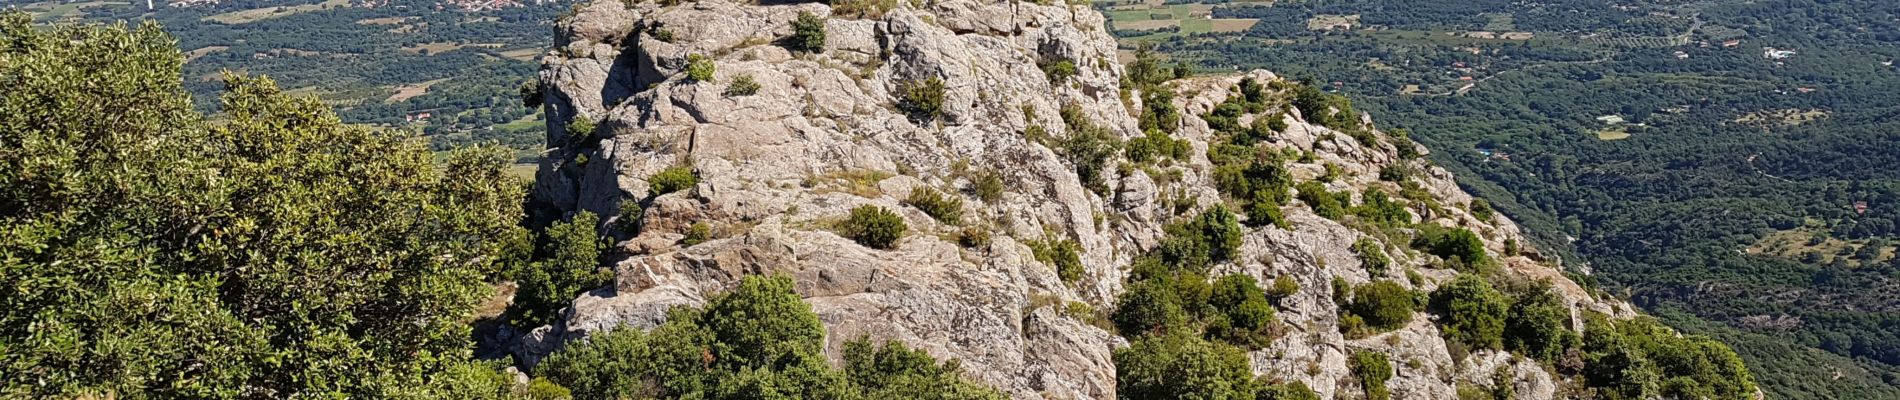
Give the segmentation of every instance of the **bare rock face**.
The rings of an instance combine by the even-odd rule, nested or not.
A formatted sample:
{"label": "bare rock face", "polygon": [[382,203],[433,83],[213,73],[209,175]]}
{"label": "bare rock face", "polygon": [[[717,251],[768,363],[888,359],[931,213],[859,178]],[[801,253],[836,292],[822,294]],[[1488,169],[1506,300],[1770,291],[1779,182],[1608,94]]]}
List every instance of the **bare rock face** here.
{"label": "bare rock face", "polygon": [[[959,359],[969,375],[1019,398],[1115,399],[1114,349],[1127,343],[1098,322],[1113,308],[1132,258],[1155,246],[1168,222],[1221,202],[1205,153],[1213,134],[1199,117],[1230,96],[1242,75],[1169,82],[1185,119],[1177,137],[1192,143],[1191,157],[1154,168],[1105,167],[1107,190],[1091,191],[1060,152],[1025,134],[1034,125],[1056,139],[1070,135],[1059,111],[1068,106],[1121,139],[1138,137],[1139,92],[1125,93],[1114,40],[1103,28],[1104,17],[1086,6],[1040,5],[1030,2],[961,0],[900,4],[877,19],[829,18],[823,52],[794,51],[780,45],[800,12],[831,17],[828,5],[702,1],[673,5],[599,0],[556,24],[560,37],[540,73],[551,148],[540,165],[534,190],[537,200],[567,212],[589,211],[607,217],[606,230],[622,239],[615,284],[578,297],[560,323],[520,335],[512,352],[528,364],[586,334],[624,326],[646,328],[663,322],[668,307],[701,304],[707,295],[733,287],[745,274],[788,274],[825,323],[832,352],[856,337],[898,340],[942,358]],[[1217,268],[1219,273],[1245,273],[1265,282],[1287,275],[1305,289],[1278,304],[1291,333],[1251,355],[1256,373],[1305,383],[1328,398],[1357,395],[1345,358],[1356,349],[1386,352],[1400,367],[1389,385],[1397,398],[1452,398],[1456,382],[1486,382],[1510,357],[1481,352],[1455,360],[1427,316],[1398,331],[1356,340],[1342,337],[1329,285],[1334,276],[1356,283],[1389,278],[1427,291],[1456,273],[1426,267],[1435,260],[1317,215],[1297,202],[1285,208],[1292,229],[1260,228],[1246,234],[1239,261]],[[1369,147],[1288,111],[1289,128],[1269,145],[1314,153],[1316,161],[1291,165],[1301,180],[1319,176],[1330,163],[1342,172],[1330,190],[1397,186],[1376,178],[1383,167],[1406,162],[1426,171],[1416,179],[1445,208],[1425,221],[1479,231],[1495,254],[1520,232],[1507,218],[1479,221],[1461,207],[1471,200],[1442,169],[1401,158],[1391,138]],[[892,250],[863,247],[829,228],[862,204],[899,212],[911,230]],[[1576,307],[1629,315],[1627,304],[1600,301],[1551,266],[1514,256],[1503,265],[1529,278],[1551,278]],[[927,186],[965,200],[962,220],[941,222],[902,202],[913,190]],[[1068,283],[1031,251],[1030,241],[1077,242],[1084,272]],[[1394,258],[1393,271],[1418,270],[1423,280],[1370,276],[1349,247],[1363,237],[1380,242]],[[901,111],[905,87],[934,78],[945,84],[940,115],[918,116]],[[700,178],[695,188],[669,194],[649,193],[648,176],[674,166],[690,166]],[[1550,398],[1556,384],[1532,364],[1514,368],[1523,398]],[[1003,194],[987,203],[973,194],[978,175],[1000,176]],[[676,243],[695,222],[710,225],[715,239],[687,248]],[[696,82],[685,73],[694,57],[705,57],[717,67],[712,79]],[[964,248],[953,238],[964,226],[990,232],[991,242]],[[1045,75],[1041,65],[1061,60],[1075,64],[1077,74],[1058,82]],[[742,79],[758,83],[754,94],[730,90]],[[597,122],[594,132],[568,131],[580,119]],[[1245,75],[1262,83],[1279,80],[1263,70]],[[1246,121],[1282,115],[1277,110],[1245,116]],[[621,229],[621,219],[638,217],[638,229]],[[640,214],[622,215],[626,204],[641,204]]]}

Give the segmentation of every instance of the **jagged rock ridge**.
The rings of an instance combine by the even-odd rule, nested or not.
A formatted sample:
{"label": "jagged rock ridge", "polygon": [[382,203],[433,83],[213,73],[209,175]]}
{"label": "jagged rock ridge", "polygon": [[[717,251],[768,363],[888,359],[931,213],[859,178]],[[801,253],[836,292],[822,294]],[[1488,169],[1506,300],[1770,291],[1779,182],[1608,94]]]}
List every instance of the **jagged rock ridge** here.
{"label": "jagged rock ridge", "polygon": [[[748,274],[789,273],[829,329],[829,349],[858,336],[902,341],[939,357],[960,359],[971,376],[1019,398],[1114,399],[1116,370],[1109,354],[1126,341],[1071,309],[1110,310],[1133,258],[1155,245],[1182,200],[1199,210],[1220,203],[1205,153],[1214,134],[1200,118],[1186,117],[1177,135],[1193,144],[1190,158],[1159,169],[1178,175],[1159,180],[1143,168],[1109,168],[1106,192],[1092,192],[1058,152],[1023,133],[1036,125],[1057,138],[1069,134],[1058,110],[1071,106],[1119,138],[1136,138],[1140,94],[1121,89],[1123,72],[1102,15],[1086,6],[962,0],[907,3],[873,19],[828,18],[826,47],[819,53],[793,52],[780,45],[800,11],[830,17],[833,8],[823,4],[748,4],[709,0],[674,5],[599,0],[558,23],[559,38],[540,74],[551,148],[540,164],[535,198],[555,208],[621,218],[622,203],[643,204],[636,235],[623,234],[615,285],[578,298],[561,323],[520,335],[512,351],[530,363],[570,340],[617,326],[654,327],[672,305],[693,305]],[[1351,341],[1340,334],[1329,284],[1337,276],[1358,284],[1372,279],[1349,247],[1366,235],[1292,202],[1285,210],[1292,229],[1249,229],[1238,261],[1217,268],[1217,272],[1249,274],[1262,282],[1290,275],[1305,289],[1280,303],[1280,317],[1293,331],[1251,355],[1255,373],[1304,382],[1327,398],[1358,391],[1345,362],[1349,350],[1371,349],[1418,365],[1399,369],[1389,384],[1396,398],[1452,398],[1456,382],[1489,382],[1493,371],[1512,371],[1520,398],[1552,398],[1557,386],[1543,368],[1501,352],[1481,351],[1456,361],[1427,317],[1397,331]],[[1415,178],[1443,205],[1471,202],[1442,169],[1398,157],[1390,138],[1369,147],[1289,111],[1289,128],[1268,145],[1314,152],[1315,162],[1290,164],[1297,180],[1314,179],[1333,163],[1344,172],[1329,191],[1388,185],[1376,177],[1383,167],[1408,162],[1426,172]],[[962,195],[971,191],[973,171],[995,171],[1006,185],[1001,198],[987,203],[967,195],[963,224],[989,230],[994,241],[976,248],[961,248],[951,237],[960,227],[939,222],[901,201],[916,187],[931,187]],[[899,211],[912,230],[892,251],[866,248],[826,228],[866,203]],[[1628,304],[1600,300],[1528,254],[1503,260],[1509,271],[1532,279],[1551,278],[1571,305],[1618,315],[1632,314]],[[1201,115],[1228,97],[1241,75],[1170,82],[1185,115]],[[1504,217],[1482,222],[1459,206],[1424,221],[1472,228],[1497,255],[1519,229]],[[947,84],[941,117],[916,119],[897,108],[904,85],[931,77]],[[1085,270],[1080,280],[1064,283],[1054,267],[1035,259],[1029,241],[1074,240]],[[647,176],[678,165],[690,165],[701,179],[695,189],[656,196],[649,194]],[[1456,272],[1426,268],[1431,256],[1393,250],[1394,270],[1416,269],[1426,291]],[[717,67],[713,79],[695,82],[684,73],[691,55],[709,56]],[[714,240],[684,248],[677,243],[694,222],[712,226]],[[1077,75],[1053,83],[1038,64],[1071,59]],[[570,137],[565,127],[577,118],[600,122],[592,136]],[[760,84],[754,95],[729,94],[728,87],[742,76]],[[1247,75],[1265,83],[1278,78],[1261,70]]]}

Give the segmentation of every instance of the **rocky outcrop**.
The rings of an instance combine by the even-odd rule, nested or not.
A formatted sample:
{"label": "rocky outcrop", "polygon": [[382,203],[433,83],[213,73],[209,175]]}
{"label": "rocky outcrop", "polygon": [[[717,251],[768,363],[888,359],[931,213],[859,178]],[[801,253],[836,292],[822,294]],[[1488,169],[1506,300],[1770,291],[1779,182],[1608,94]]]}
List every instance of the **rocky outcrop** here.
{"label": "rocky outcrop", "polygon": [[[1114,305],[1132,258],[1154,246],[1183,204],[1194,210],[1220,203],[1205,153],[1213,134],[1203,121],[1189,116],[1176,136],[1192,143],[1191,158],[1153,169],[1107,167],[1107,191],[1091,191],[1059,152],[1024,134],[1033,125],[1060,139],[1070,134],[1058,111],[1069,106],[1122,139],[1136,137],[1140,94],[1124,91],[1115,42],[1103,28],[1103,16],[1086,6],[1004,1],[901,2],[877,19],[830,18],[823,52],[795,52],[780,45],[801,11],[829,17],[833,9],[820,3],[758,4],[706,0],[673,5],[600,1],[584,6],[558,24],[559,40],[540,73],[551,148],[541,163],[534,192],[537,200],[567,212],[589,211],[608,217],[611,228],[638,217],[637,230],[610,229],[622,239],[615,284],[578,298],[561,323],[521,335],[512,351],[529,364],[564,343],[606,328],[655,326],[670,306],[698,304],[749,274],[788,273],[828,327],[830,350],[857,336],[903,341],[941,358],[958,358],[971,376],[1021,398],[1114,399],[1115,373],[1110,352],[1126,343],[1095,320]],[[1250,274],[1263,282],[1288,275],[1306,289],[1281,303],[1280,316],[1293,331],[1251,355],[1256,373],[1303,382],[1329,397],[1358,391],[1344,360],[1352,349],[1388,352],[1401,366],[1390,385],[1397,398],[1450,398],[1456,382],[1487,382],[1496,370],[1516,373],[1523,398],[1549,398],[1555,386],[1545,370],[1485,351],[1454,359],[1432,323],[1422,317],[1405,329],[1353,341],[1341,336],[1329,284],[1335,276],[1357,283],[1372,280],[1349,247],[1367,233],[1318,216],[1297,203],[1285,208],[1292,227],[1249,230],[1239,260],[1218,272]],[[1473,228],[1497,254],[1519,230],[1504,217],[1482,222],[1460,207],[1470,201],[1444,170],[1401,158],[1389,139],[1369,147],[1306,120],[1295,111],[1286,115],[1290,128],[1269,145],[1315,152],[1316,162],[1293,164],[1298,180],[1317,178],[1332,163],[1343,171],[1331,190],[1393,185],[1376,179],[1381,167],[1409,162],[1427,172],[1416,178],[1445,209],[1425,222]],[[863,247],[828,229],[854,207],[869,204],[898,211],[912,230],[890,251]],[[1553,279],[1576,307],[1628,315],[1628,305],[1600,300],[1545,263],[1516,256],[1504,264],[1524,277]],[[1240,75],[1170,82],[1183,114],[1200,115],[1228,97]],[[919,187],[935,188],[967,198],[961,226],[935,220],[900,200]],[[1085,270],[1080,280],[1064,283],[1054,267],[1036,259],[1029,241],[1075,240]],[[932,77],[945,83],[941,116],[921,118],[899,110],[903,86]],[[1407,252],[1403,243],[1385,243],[1399,270],[1419,271],[1423,290],[1450,279],[1454,272],[1428,268],[1431,256]],[[649,194],[647,177],[673,166],[690,166],[701,179],[690,191]],[[1004,182],[1002,196],[986,203],[971,195],[977,175],[994,172]],[[695,82],[684,73],[694,55],[711,59],[717,70],[709,80]],[[715,239],[686,248],[677,242],[695,222],[710,225]],[[989,231],[993,241],[965,248],[951,238],[964,226]],[[1075,64],[1075,76],[1056,82],[1039,65],[1060,60]],[[598,122],[595,132],[568,132],[578,118]],[[755,94],[728,90],[742,78],[758,83]],[[641,204],[641,213],[622,215],[623,204]],[[1247,75],[1264,82],[1278,79],[1265,71]]]}

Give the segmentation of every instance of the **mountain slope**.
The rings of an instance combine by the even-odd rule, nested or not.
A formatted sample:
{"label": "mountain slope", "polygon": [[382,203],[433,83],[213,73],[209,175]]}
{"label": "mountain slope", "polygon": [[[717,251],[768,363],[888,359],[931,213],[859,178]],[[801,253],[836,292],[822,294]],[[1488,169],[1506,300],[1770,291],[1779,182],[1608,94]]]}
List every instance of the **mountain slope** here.
{"label": "mountain slope", "polygon": [[[1528,246],[1513,222],[1473,203],[1447,172],[1424,162],[1415,144],[1377,129],[1343,102],[1282,81],[1271,73],[1167,80],[1148,61],[1122,67],[1100,14],[1086,7],[1007,2],[953,1],[880,7],[860,4],[741,4],[715,0],[684,4],[595,2],[559,23],[557,48],[544,58],[539,94],[548,119],[550,149],[541,162],[534,193],[540,205],[564,214],[585,211],[610,217],[604,226],[622,238],[614,285],[577,298],[560,322],[511,337],[513,354],[530,364],[566,343],[617,326],[655,327],[671,306],[699,304],[749,274],[789,273],[826,326],[830,353],[857,336],[898,340],[960,362],[972,377],[1020,398],[1128,398],[1127,342],[1142,343],[1156,332],[1116,328],[1139,303],[1129,288],[1154,282],[1152,262],[1197,271],[1168,285],[1205,284],[1207,276],[1245,276],[1255,283],[1286,281],[1297,288],[1277,292],[1259,341],[1248,344],[1248,372],[1275,383],[1297,382],[1328,398],[1385,392],[1397,398],[1451,398],[1478,385],[1537,399],[1597,392],[1581,375],[1587,348],[1643,359],[1629,349],[1662,349],[1697,366],[1632,381],[1638,394],[1755,393],[1733,353],[1713,342],[1684,341],[1639,320],[1629,305],[1575,284]],[[1600,326],[1592,314],[1626,322],[1530,357],[1451,342],[1417,300],[1463,274],[1486,276],[1521,300],[1554,293],[1562,333]],[[1365,328],[1366,289],[1380,285],[1404,292],[1394,326]],[[893,210],[907,233],[889,245],[863,235],[852,216],[877,208]],[[1196,228],[1218,231],[1241,233],[1197,251],[1218,256],[1195,261],[1165,261]],[[823,48],[791,50],[801,12],[824,18]],[[1193,322],[1160,330],[1216,332],[1218,310],[1191,309]],[[1365,360],[1377,358],[1389,377],[1373,378]],[[1225,209],[1245,209],[1244,231]],[[673,191],[686,171],[693,177],[686,189]],[[1354,210],[1343,215],[1322,197]],[[1694,375],[1723,367],[1724,376]]]}

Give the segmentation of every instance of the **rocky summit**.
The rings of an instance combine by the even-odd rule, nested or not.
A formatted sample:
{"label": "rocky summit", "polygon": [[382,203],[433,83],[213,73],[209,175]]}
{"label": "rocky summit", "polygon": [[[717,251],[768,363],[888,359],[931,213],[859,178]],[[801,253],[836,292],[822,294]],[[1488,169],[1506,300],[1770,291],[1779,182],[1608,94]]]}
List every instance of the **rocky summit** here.
{"label": "rocky summit", "polygon": [[[1267,71],[1168,80],[1152,86],[1134,85],[1100,13],[1083,4],[956,0],[862,5],[703,0],[676,4],[604,1],[579,6],[557,24],[558,39],[540,69],[538,94],[547,116],[548,144],[532,189],[534,200],[563,213],[597,213],[618,240],[614,285],[583,294],[553,325],[501,337],[512,355],[529,364],[572,342],[615,327],[656,327],[674,306],[698,305],[750,274],[788,274],[823,322],[833,358],[843,342],[860,337],[898,341],[961,364],[967,376],[1019,399],[1116,399],[1116,349],[1130,345],[1108,320],[1138,258],[1160,246],[1170,225],[1217,206],[1233,208],[1209,155],[1224,134],[1206,118],[1249,84],[1260,84],[1269,98],[1290,99],[1296,86]],[[1213,266],[1214,275],[1242,274],[1264,283],[1287,277],[1300,289],[1273,302],[1285,330],[1247,355],[1255,375],[1305,384],[1325,398],[1353,398],[1364,390],[1348,362],[1356,352],[1380,352],[1399,366],[1386,384],[1394,399],[1456,398],[1461,383],[1506,381],[1519,399],[1557,398],[1562,381],[1539,363],[1498,350],[1467,350],[1448,343],[1428,313],[1390,331],[1355,338],[1342,332],[1336,279],[1354,285],[1384,279],[1424,294],[1459,275],[1438,256],[1358,223],[1343,223],[1298,200],[1281,207],[1282,223],[1247,227],[1234,258]],[[1218,124],[1285,125],[1256,146],[1260,151],[1300,155],[1285,163],[1289,175],[1362,203],[1367,189],[1407,192],[1408,226],[1437,226],[1474,231],[1505,276],[1552,283],[1580,328],[1584,309],[1626,319],[1637,315],[1629,305],[1579,286],[1529,244],[1509,218],[1480,214],[1449,173],[1426,162],[1409,139],[1376,128],[1370,117],[1354,116],[1348,128],[1307,113],[1283,100]],[[1114,150],[1101,165],[1088,165],[1069,139],[1098,131],[1119,144],[1152,136],[1141,120],[1150,99],[1164,99],[1181,118],[1167,138],[1183,148],[1172,160],[1137,162]],[[840,232],[852,211],[868,204],[894,211],[908,229],[889,246],[871,247]],[[1389,255],[1388,267],[1367,268],[1362,241]],[[692,171],[689,187],[661,192],[678,180],[657,178],[683,168]],[[807,39],[813,17],[822,22],[822,40]]]}

